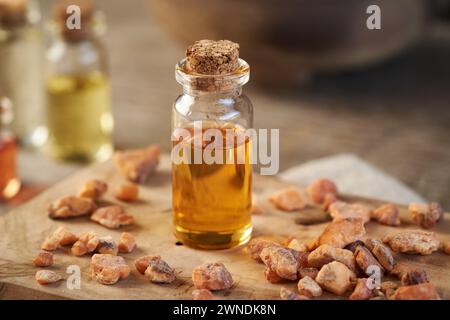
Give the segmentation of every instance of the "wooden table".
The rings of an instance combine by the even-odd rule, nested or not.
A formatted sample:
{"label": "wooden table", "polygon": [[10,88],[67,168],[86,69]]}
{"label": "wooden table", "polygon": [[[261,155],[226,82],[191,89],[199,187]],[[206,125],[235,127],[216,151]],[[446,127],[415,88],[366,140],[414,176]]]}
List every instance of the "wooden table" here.
{"label": "wooden table", "polygon": [[[171,191],[170,180],[170,164],[169,157],[165,156],[158,171],[147,184],[140,187],[140,202],[129,204],[123,204],[128,212],[135,216],[135,224],[119,230],[106,229],[84,217],[63,221],[56,221],[48,218],[46,210],[48,203],[62,196],[75,194],[85,180],[95,178],[107,181],[111,190],[123,180],[111,162],[96,165],[80,172],[62,181],[31,201],[9,213],[0,216],[0,299],[49,298],[73,299],[192,299],[193,284],[191,278],[192,269],[202,263],[220,260],[227,266],[233,276],[234,284],[231,289],[215,293],[219,299],[279,299],[279,292],[282,285],[296,291],[296,281],[274,284],[269,284],[263,276],[264,265],[251,259],[243,246],[227,250],[209,251],[195,250],[178,244],[172,233]],[[60,248],[55,253],[55,263],[52,267],[40,269],[51,269],[67,278],[66,269],[69,265],[79,266],[81,271],[81,290],[69,290],[64,281],[43,287],[35,282],[34,275],[39,268],[34,267],[31,262],[46,236],[59,226],[65,226],[77,234],[93,230],[100,236],[110,235],[117,241],[121,232],[128,231],[136,237],[138,248],[131,253],[122,255],[133,272],[128,278],[110,286],[101,285],[90,277],[90,256],[76,257],[70,254],[70,248]],[[296,217],[316,213],[322,209],[310,206],[306,211],[289,213],[278,211],[265,200],[267,195],[287,185],[271,177],[256,177],[254,190],[260,200],[265,213],[253,216],[254,231],[253,236],[260,236],[280,241],[295,235],[302,243],[308,243],[317,237],[323,230],[327,223],[310,226],[303,226],[293,223]],[[397,261],[406,261],[409,265],[422,268],[428,273],[431,282],[435,284],[443,299],[450,299],[450,269],[448,268],[450,257],[440,252],[427,256],[396,254]],[[177,281],[169,285],[154,285],[134,269],[133,262],[136,258],[150,254],[158,254],[179,272]],[[410,215],[405,207],[401,207],[402,226],[397,228],[385,226],[372,222],[366,225],[367,235],[380,238],[387,234],[399,232],[403,228],[417,229],[417,226],[411,224]],[[442,222],[432,229],[441,239],[450,241],[450,214],[446,214]],[[350,197],[341,198],[348,202],[361,201],[369,205],[378,206],[379,201]],[[110,190],[102,200],[107,203],[117,203]],[[334,295],[326,293],[320,299],[337,299]]]}

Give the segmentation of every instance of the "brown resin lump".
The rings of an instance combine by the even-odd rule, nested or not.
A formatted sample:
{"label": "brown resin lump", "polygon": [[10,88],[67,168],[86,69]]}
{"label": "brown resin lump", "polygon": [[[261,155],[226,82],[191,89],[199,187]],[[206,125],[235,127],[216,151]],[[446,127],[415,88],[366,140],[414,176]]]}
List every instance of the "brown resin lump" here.
{"label": "brown resin lump", "polygon": [[399,278],[400,279],[402,279],[404,275],[405,275],[412,270],[412,267],[406,263],[404,262],[397,262],[394,266],[394,267],[390,272],[390,274],[395,276]]}
{"label": "brown resin lump", "polygon": [[280,245],[274,242],[262,239],[252,239],[249,243],[246,249],[249,254],[253,259],[258,261],[260,262],[262,261],[260,255],[263,249],[267,247],[274,246],[281,247]]}
{"label": "brown resin lump", "polygon": [[154,255],[148,255],[139,258],[135,260],[135,267],[138,272],[142,274],[145,274],[145,272],[149,265],[152,260],[160,259],[160,256]]}
{"label": "brown resin lump", "polygon": [[134,221],[134,217],[125,212],[124,208],[117,206],[107,206],[109,207],[98,208],[92,215],[90,219],[108,228],[113,229],[117,229],[122,226],[131,225]]}
{"label": "brown resin lump", "polygon": [[120,253],[129,253],[133,251],[136,247],[136,241],[134,237],[134,236],[129,233],[125,232],[123,232],[120,237],[118,249]]}
{"label": "brown resin lump", "polygon": [[372,211],[371,216],[372,219],[377,221],[378,223],[386,225],[397,226],[401,224],[399,213],[399,210],[397,206],[393,204],[385,204]]}
{"label": "brown resin lump", "polygon": [[365,205],[357,203],[353,204],[349,204],[341,201],[336,201],[329,206],[329,211],[331,216],[335,221],[340,220],[347,218],[361,218],[365,224],[370,221],[371,209]]}
{"label": "brown resin lump", "polygon": [[44,251],[40,251],[33,260],[33,264],[36,266],[41,267],[47,267],[53,265],[53,254],[50,252]]}
{"label": "brown resin lump", "polygon": [[78,240],[78,236],[77,236],[73,233],[67,229],[63,227],[59,227],[55,232],[55,236],[60,238],[60,240],[59,244],[62,246],[67,246],[72,245]]}
{"label": "brown resin lump", "polygon": [[119,200],[127,202],[132,202],[136,201],[139,195],[139,189],[137,185],[128,183],[126,184],[121,184],[116,190],[115,197]]}
{"label": "brown resin lump", "polygon": [[363,272],[364,271],[367,275],[371,276],[373,271],[371,270],[374,266],[379,268],[380,272],[384,274],[384,269],[381,265],[367,248],[362,246],[359,246],[356,250],[354,254],[356,262]]}
{"label": "brown resin lump", "polygon": [[307,276],[299,280],[297,287],[300,294],[303,295],[310,297],[318,297],[322,295],[322,291],[321,287],[317,284],[318,283],[308,276]]}
{"label": "brown resin lump", "polygon": [[342,248],[351,243],[361,239],[366,233],[363,220],[359,218],[345,218],[345,219],[334,221],[328,225],[316,241],[310,245],[310,249],[314,249],[321,245],[326,244],[333,246],[333,247]]}
{"label": "brown resin lump", "polygon": [[295,250],[299,252],[308,252],[308,248],[306,244],[300,242],[298,239],[294,238],[291,238],[286,241],[286,246],[287,248]]}
{"label": "brown resin lump", "polygon": [[293,187],[290,187],[279,191],[272,194],[268,197],[268,201],[272,203],[277,209],[284,211],[293,211],[305,209],[307,205],[305,200],[297,188]]}
{"label": "brown resin lump", "polygon": [[349,299],[352,300],[367,300],[371,298],[373,294],[373,289],[370,288],[368,284],[368,279],[366,278],[359,278],[361,279],[357,279],[356,285],[354,290],[352,294],[350,295]]}
{"label": "brown resin lump", "polygon": [[151,282],[160,284],[169,283],[173,282],[176,278],[176,274],[174,269],[169,266],[159,255],[147,255],[139,258],[135,260],[135,264],[136,270],[140,273],[145,275]]}
{"label": "brown resin lump", "polygon": [[267,247],[262,250],[260,255],[261,259],[269,270],[275,273],[279,277],[284,279],[293,280],[297,280],[297,273],[299,264],[297,258],[294,254],[293,250],[281,247],[271,246],[272,247]]}
{"label": "brown resin lump", "polygon": [[283,279],[277,275],[275,271],[266,266],[266,267],[264,270],[264,275],[267,281],[271,283],[279,283],[279,282],[283,281]]}
{"label": "brown resin lump", "polygon": [[420,284],[408,286],[404,286],[397,289],[393,295],[392,298],[396,300],[440,300],[440,297],[434,285],[427,283]]}
{"label": "brown resin lump", "polygon": [[121,151],[117,151],[114,155],[114,162],[120,173],[132,182],[143,183],[147,181],[148,179],[154,172],[159,163],[160,149],[158,145],[153,145],[147,148]]}
{"label": "brown resin lump", "polygon": [[87,232],[82,234],[79,238],[73,245],[71,249],[72,254],[76,256],[82,256],[88,253],[94,252],[96,249],[99,243],[99,237],[94,233],[96,232]]}
{"label": "brown resin lump", "polygon": [[429,283],[428,276],[425,270],[421,269],[411,269],[404,273],[402,277],[401,278],[401,282],[403,286],[415,285],[417,284],[424,283]]}
{"label": "brown resin lump", "polygon": [[195,42],[186,49],[186,67],[187,71],[207,75],[218,75],[231,73],[238,68],[239,58],[239,44],[226,40],[221,40],[217,41],[209,40],[200,40]]}
{"label": "brown resin lump", "polygon": [[324,204],[325,201],[330,202],[330,198],[335,200],[338,192],[337,189],[336,184],[332,181],[328,179],[319,179],[314,181],[308,186],[307,191],[309,196],[313,203],[318,204]]}
{"label": "brown resin lump", "polygon": [[443,215],[443,210],[438,203],[432,203],[428,205],[413,203],[409,204],[409,210],[412,216],[412,221],[417,225],[427,229],[432,227],[438,222],[439,222]]}
{"label": "brown resin lump", "polygon": [[72,196],[67,196],[59,199],[51,203],[48,208],[48,213],[50,218],[57,219],[62,219],[76,217],[89,214],[93,212],[96,208],[95,203],[91,199],[87,198]]}
{"label": "brown resin lump", "polygon": [[96,247],[96,252],[102,254],[106,254],[117,255],[118,251],[118,247],[116,243],[111,236],[106,236],[98,238],[99,242],[97,248]]}
{"label": "brown resin lump", "polygon": [[128,277],[130,273],[130,269],[123,258],[123,257],[107,254],[93,254],[91,261],[91,268],[93,276],[99,283],[107,285],[111,285],[116,283],[119,279]]}
{"label": "brown resin lump", "polygon": [[350,270],[355,270],[355,259],[353,253],[350,251],[345,249],[337,248],[325,244],[320,246],[309,254],[308,259],[308,265],[311,267],[320,268],[324,265],[329,263],[333,261],[338,261],[346,265]]}
{"label": "brown resin lump", "polygon": [[62,277],[54,272],[55,271],[45,270],[40,270],[35,274],[35,278],[38,283],[42,285],[45,285],[55,283],[63,279],[62,278]]}
{"label": "brown resin lump", "polygon": [[319,271],[317,268],[308,267],[306,268],[300,268],[298,271],[299,277],[302,278],[307,276],[313,279],[315,279]]}
{"label": "brown resin lump", "polygon": [[446,254],[450,254],[450,242],[444,241],[442,241],[440,246],[440,250]]}
{"label": "brown resin lump", "polygon": [[165,284],[173,282],[176,278],[176,274],[174,269],[167,263],[158,256],[155,256],[158,258],[150,260],[147,268],[144,273],[148,280],[154,283]]}
{"label": "brown resin lump", "polygon": [[435,233],[418,230],[407,230],[397,234],[385,236],[383,239],[383,242],[389,245],[393,251],[398,252],[414,254],[428,255],[435,251],[439,249],[440,242],[436,236]]}
{"label": "brown resin lump", "polygon": [[195,268],[192,273],[192,278],[194,285],[197,289],[220,290],[229,289],[233,284],[233,280],[231,275],[222,262],[215,262],[213,263],[206,263]]}
{"label": "brown resin lump", "polygon": [[379,240],[377,239],[371,238],[367,238],[365,241],[365,245],[371,252],[378,261],[383,267],[384,269],[390,272],[394,267],[396,263],[395,259],[392,254],[391,250]]}
{"label": "brown resin lump", "polygon": [[65,228],[63,227],[58,227],[51,235],[47,237],[41,247],[41,249],[45,250],[50,251],[56,250],[59,246],[63,246],[72,245],[78,240],[78,237],[74,234]]}
{"label": "brown resin lump", "polygon": [[104,182],[99,180],[93,179],[94,180],[89,180],[85,182],[83,186],[79,192],[79,197],[89,198],[93,200],[96,200],[103,196],[106,192],[108,188],[107,184]]}
{"label": "brown resin lump", "polygon": [[345,246],[344,249],[351,251],[353,254],[359,246],[365,246],[364,242],[360,240],[357,240]]}
{"label": "brown resin lump", "polygon": [[322,208],[324,212],[329,212],[330,207],[333,203],[337,201],[337,199],[336,195],[329,193],[324,196],[324,200],[322,204]]}
{"label": "brown resin lump", "polygon": [[385,295],[387,299],[391,299],[396,290],[400,285],[399,283],[392,281],[385,281],[381,283],[380,287],[380,291]]}
{"label": "brown resin lump", "polygon": [[343,264],[336,261],[331,262],[331,263],[324,265],[318,274],[315,280],[322,288],[337,295],[342,295],[352,286],[352,282],[355,278],[355,274],[347,267]]}

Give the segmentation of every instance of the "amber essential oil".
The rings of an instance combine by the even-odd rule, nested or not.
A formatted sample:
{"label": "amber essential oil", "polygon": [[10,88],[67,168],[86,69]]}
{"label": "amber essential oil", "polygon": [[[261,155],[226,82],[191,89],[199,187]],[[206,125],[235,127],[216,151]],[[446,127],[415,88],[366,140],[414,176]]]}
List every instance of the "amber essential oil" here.
{"label": "amber essential oil", "polygon": [[[172,165],[173,206],[175,235],[182,242],[192,247],[204,249],[221,249],[233,247],[249,240],[252,231],[251,214],[252,167],[250,161],[251,140],[247,138],[241,139],[228,139],[225,130],[234,130],[235,137],[243,133],[242,129],[236,128],[221,128],[223,139],[223,148],[215,151],[223,154],[223,164],[208,164],[204,163],[196,164],[183,163]],[[174,146],[179,143],[185,144],[178,150],[191,153],[191,159],[193,159],[196,146],[193,139],[188,141],[174,142]],[[202,147],[202,154],[210,141],[203,141]],[[241,154],[243,161],[236,161]]]}

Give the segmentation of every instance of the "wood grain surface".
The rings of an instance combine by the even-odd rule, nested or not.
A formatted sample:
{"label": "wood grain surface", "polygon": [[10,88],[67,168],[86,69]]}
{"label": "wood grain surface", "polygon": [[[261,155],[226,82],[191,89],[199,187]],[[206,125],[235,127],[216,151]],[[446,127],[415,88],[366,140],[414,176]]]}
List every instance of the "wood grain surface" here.
{"label": "wood grain surface", "polygon": [[[191,269],[204,262],[218,260],[223,261],[232,274],[235,282],[232,289],[217,293],[219,299],[279,299],[279,292],[281,285],[295,290],[296,282],[277,284],[271,284],[266,281],[263,274],[263,265],[256,262],[247,255],[244,246],[228,250],[214,251],[196,250],[177,244],[172,232],[170,169],[169,158],[165,156],[157,173],[147,185],[141,187],[140,201],[133,204],[123,204],[136,218],[136,224],[119,230],[109,230],[91,221],[86,217],[63,221],[54,221],[47,217],[46,208],[48,203],[61,196],[75,194],[85,180],[94,178],[103,179],[109,183],[110,189],[104,199],[105,202],[118,202],[112,196],[111,190],[123,180],[110,162],[90,167],[62,181],[26,204],[0,216],[0,299],[142,299],[191,299],[192,284],[191,277]],[[33,279],[38,268],[32,266],[31,262],[45,237],[59,226],[65,226],[77,233],[93,230],[100,235],[110,235],[117,240],[122,231],[129,231],[137,237],[138,248],[130,254],[122,254],[133,271],[129,277],[111,286],[102,285],[91,279],[89,267],[90,263],[90,256],[78,257],[72,256],[68,249],[58,249],[55,254],[55,264],[48,269],[54,270],[67,278],[66,269],[69,265],[79,265],[82,272],[80,290],[69,290],[64,281],[48,286],[41,286]],[[296,225],[293,220],[301,215],[313,214],[317,209],[311,207],[302,212],[288,213],[277,211],[267,201],[261,201],[266,213],[254,216],[254,236],[262,236],[282,240],[290,236],[295,236],[307,243],[321,233],[326,225],[304,226]],[[431,281],[436,284],[439,291],[443,298],[450,299],[450,257],[438,252],[428,256],[404,255],[398,254],[397,259],[408,260],[412,265],[423,267],[429,274]],[[134,269],[133,262],[137,257],[148,254],[159,254],[180,273],[177,280],[169,285],[158,285],[150,283]],[[273,178],[255,176],[255,192],[261,200],[268,194],[286,185]],[[369,235],[380,237],[391,232],[397,232],[398,228],[383,226],[371,222],[366,226]],[[450,215],[446,214],[444,221],[433,229],[443,239],[450,240]],[[342,197],[346,200],[366,202],[372,205],[379,205],[376,200],[357,199],[353,197]],[[406,209],[402,207],[402,216],[405,222],[402,228],[417,228],[409,224]],[[336,299],[332,294],[325,294],[322,298]]]}

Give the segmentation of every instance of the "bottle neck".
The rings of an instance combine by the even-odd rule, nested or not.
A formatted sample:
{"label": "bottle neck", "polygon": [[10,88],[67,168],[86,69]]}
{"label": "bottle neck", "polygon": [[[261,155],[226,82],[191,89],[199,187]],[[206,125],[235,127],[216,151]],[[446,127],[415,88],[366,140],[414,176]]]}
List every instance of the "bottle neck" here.
{"label": "bottle neck", "polygon": [[204,90],[196,88],[190,85],[184,85],[183,88],[183,93],[194,97],[200,97],[208,99],[209,98],[222,98],[237,97],[241,95],[242,93],[242,86],[232,86],[234,87],[218,90]]}

